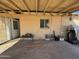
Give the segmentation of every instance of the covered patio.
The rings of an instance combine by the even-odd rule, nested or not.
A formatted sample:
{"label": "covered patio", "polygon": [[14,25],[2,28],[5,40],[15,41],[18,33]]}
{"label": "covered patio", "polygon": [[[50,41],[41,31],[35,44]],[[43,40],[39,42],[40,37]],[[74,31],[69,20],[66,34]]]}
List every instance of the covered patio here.
{"label": "covered patio", "polygon": [[[78,49],[79,51],[79,44],[75,45],[70,44],[67,42],[66,42],[65,38],[68,39],[70,38],[66,38],[67,32],[68,34],[70,30],[68,30],[69,26],[72,26],[74,30],[74,36],[79,42],[79,14],[77,14],[73,13],[79,10],[79,0],[0,0],[0,59],[79,59],[79,54]],[[52,36],[56,39],[54,40],[50,38],[49,38],[48,39],[48,35],[52,35],[50,36],[49,37],[52,37]],[[27,34],[32,34],[31,36],[32,38],[27,37]],[[73,40],[72,36],[71,37],[72,39],[70,40]]]}
{"label": "covered patio", "polygon": [[1,27],[0,32],[1,30],[0,34],[1,32],[0,36],[1,40],[0,38],[0,44],[12,39],[14,39],[18,37],[22,36],[28,33],[32,33],[34,35],[34,39],[45,39],[45,35],[48,34],[50,34],[54,31],[56,35],[56,36],[63,35],[64,35],[65,30],[66,30],[65,28],[71,25],[75,28],[77,33],[76,33],[78,38],[79,34],[78,35],[79,30],[79,23],[78,25],[79,21],[79,16],[76,14],[71,14],[74,12],[78,10],[79,10],[79,1],[77,0],[1,0],[0,3],[0,24],[1,22],[0,29]]}
{"label": "covered patio", "polygon": [[79,20],[79,18],[77,14],[71,14],[74,12],[79,10],[79,1],[77,0],[1,0],[0,3],[0,24],[1,22],[0,28],[1,28],[0,30],[2,34],[0,34],[0,39],[1,37],[0,43],[2,43],[9,40],[14,39],[18,37],[22,36],[28,33],[32,33],[34,35],[34,39],[45,39],[45,36],[46,34],[50,34],[54,31],[56,35],[56,36],[63,35],[64,35],[64,33],[66,29],[66,27],[67,27],[71,25],[75,28],[77,33],[76,33],[78,38],[79,34],[78,36],[79,28],[79,24],[78,24],[79,22],[78,18]]}

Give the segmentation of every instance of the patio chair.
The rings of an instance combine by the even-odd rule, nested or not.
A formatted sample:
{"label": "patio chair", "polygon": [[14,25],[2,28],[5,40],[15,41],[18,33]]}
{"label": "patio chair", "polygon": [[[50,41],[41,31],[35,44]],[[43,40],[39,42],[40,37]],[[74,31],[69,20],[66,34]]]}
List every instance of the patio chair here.
{"label": "patio chair", "polygon": [[23,34],[22,38],[31,39],[33,40],[34,36],[32,33],[28,33],[24,35]]}

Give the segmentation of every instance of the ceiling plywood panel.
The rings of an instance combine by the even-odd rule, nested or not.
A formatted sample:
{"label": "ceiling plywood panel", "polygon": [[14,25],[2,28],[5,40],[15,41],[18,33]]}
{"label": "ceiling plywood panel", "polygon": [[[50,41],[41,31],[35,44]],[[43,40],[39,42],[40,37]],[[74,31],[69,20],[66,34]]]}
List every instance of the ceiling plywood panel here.
{"label": "ceiling plywood panel", "polygon": [[43,11],[46,6],[49,2],[49,0],[41,0],[40,5],[39,11],[40,10],[41,11]]}
{"label": "ceiling plywood panel", "polygon": [[22,6],[20,8],[24,10],[28,10],[27,7],[23,1],[24,0],[20,0],[20,2]]}
{"label": "ceiling plywood panel", "polygon": [[49,0],[46,11],[48,11],[52,8],[52,4],[55,4],[53,2],[55,1],[53,0]]}
{"label": "ceiling plywood panel", "polygon": [[53,10],[56,9],[56,8],[60,6],[58,5],[62,3],[59,3],[63,1],[64,0],[52,0],[52,3],[51,1],[50,5],[47,10],[51,11],[55,11]]}
{"label": "ceiling plywood panel", "polygon": [[63,12],[70,12],[75,10],[79,10],[79,4],[76,5],[71,7],[67,10]]}
{"label": "ceiling plywood panel", "polygon": [[[3,3],[16,10],[17,8],[12,5],[12,4],[7,1],[9,0],[0,0],[0,2],[2,2]],[[5,8],[7,8],[6,6]],[[2,5],[2,7],[3,7],[3,6]]]}
{"label": "ceiling plywood panel", "polygon": [[36,6],[35,8],[36,4],[35,1],[37,0],[25,0],[25,1],[30,9],[31,10],[35,10]]}
{"label": "ceiling plywood panel", "polygon": [[32,0],[33,4],[33,6],[31,3],[32,10],[35,10],[35,12],[37,7],[36,6],[37,1],[36,0]]}
{"label": "ceiling plywood panel", "polygon": [[74,9],[75,7],[79,7],[79,2],[74,5],[62,11],[64,12],[68,11],[69,9],[69,11]]}
{"label": "ceiling plywood panel", "polygon": [[24,5],[23,5],[21,0],[12,0],[18,7],[20,7],[18,8],[15,6],[19,11],[19,9],[20,8],[20,9],[24,10],[25,9]]}
{"label": "ceiling plywood panel", "polygon": [[29,4],[31,8],[31,10],[35,10],[36,8],[36,0],[30,0],[30,3],[32,4]]}
{"label": "ceiling plywood panel", "polygon": [[54,10],[56,11],[60,11],[67,7],[68,6],[74,3],[75,2],[77,1],[75,0],[65,0],[65,2],[59,6],[59,7]]}
{"label": "ceiling plywood panel", "polygon": [[0,4],[0,8],[1,7],[5,9],[10,10],[10,9]]}

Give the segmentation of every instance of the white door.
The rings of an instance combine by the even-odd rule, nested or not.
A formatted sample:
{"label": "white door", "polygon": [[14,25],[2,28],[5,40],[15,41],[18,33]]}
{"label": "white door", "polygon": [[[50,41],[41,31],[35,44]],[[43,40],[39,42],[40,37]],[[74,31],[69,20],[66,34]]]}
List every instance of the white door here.
{"label": "white door", "polygon": [[20,28],[19,23],[19,19],[13,19],[12,22],[12,39],[16,38],[20,36],[20,29],[19,26]]}

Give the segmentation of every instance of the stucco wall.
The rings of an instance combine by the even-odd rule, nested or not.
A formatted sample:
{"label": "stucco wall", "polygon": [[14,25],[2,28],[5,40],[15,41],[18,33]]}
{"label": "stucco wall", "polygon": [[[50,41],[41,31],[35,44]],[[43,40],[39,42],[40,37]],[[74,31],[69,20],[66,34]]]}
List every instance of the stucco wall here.
{"label": "stucco wall", "polygon": [[[6,20],[8,20],[14,18],[19,18],[20,20],[20,31],[21,35],[23,35],[27,33],[33,33],[35,36],[35,38],[44,38],[45,36],[45,34],[52,33],[53,29],[55,31],[56,35],[62,34],[61,33],[63,30],[64,26],[67,26],[71,24],[76,28],[77,32],[77,38],[79,35],[79,16],[72,16],[72,21],[69,21],[69,16],[61,16],[63,17],[59,16],[52,16],[52,17],[48,15],[42,15],[44,14],[40,15],[38,15],[34,14],[36,15],[30,14],[19,14],[21,15],[11,14],[12,15],[8,14],[0,14],[0,16],[4,17],[8,19]],[[40,19],[49,19],[49,28],[45,28],[45,29],[40,28]],[[1,23],[0,26],[1,28]],[[7,22],[9,21],[5,21]],[[7,17],[8,17],[9,18],[7,18]],[[0,17],[0,19],[1,19],[1,18]],[[8,29],[8,31],[9,31],[9,30]],[[7,31],[7,33],[8,33],[8,32]],[[4,39],[5,39],[5,38],[4,37]]]}
{"label": "stucco wall", "polygon": [[[69,25],[69,17],[67,16],[61,16],[63,17],[59,16],[52,16],[51,18],[51,16],[37,15],[21,15],[20,20],[20,25],[21,35],[23,35],[27,33],[33,33],[35,36],[35,38],[44,38],[45,36],[45,34],[52,33],[53,29],[55,31],[56,35],[60,35],[61,31],[62,31],[62,27],[65,26]],[[49,28],[45,28],[45,29],[40,28],[40,19],[49,19]]]}

